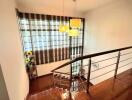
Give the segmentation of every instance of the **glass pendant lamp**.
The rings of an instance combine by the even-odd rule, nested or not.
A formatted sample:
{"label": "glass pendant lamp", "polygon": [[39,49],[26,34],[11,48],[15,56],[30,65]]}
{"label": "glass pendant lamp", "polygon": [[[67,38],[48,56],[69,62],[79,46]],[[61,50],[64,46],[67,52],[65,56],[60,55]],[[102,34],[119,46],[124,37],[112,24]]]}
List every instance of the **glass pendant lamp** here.
{"label": "glass pendant lamp", "polygon": [[[70,26],[72,28],[68,31],[68,35],[71,36],[79,36],[79,30],[78,30],[81,26],[81,19],[77,18],[73,18],[71,19],[70,20]],[[76,0],[72,0],[75,2],[75,13],[76,11]]]}
{"label": "glass pendant lamp", "polygon": [[59,27],[59,32],[67,32],[69,29],[70,28],[66,25],[61,24]]}
{"label": "glass pendant lamp", "polygon": [[80,33],[79,32],[77,29],[72,29],[68,31],[68,36],[75,36],[73,37],[78,36],[79,36]]}
{"label": "glass pendant lamp", "polygon": [[70,27],[73,28],[80,28],[81,26],[81,19],[80,19],[74,18],[76,19],[70,19]]}
{"label": "glass pendant lamp", "polygon": [[[69,26],[67,25],[65,25],[61,23],[59,26],[59,32],[67,32],[69,30]],[[64,0],[63,1],[63,12],[62,10],[63,13],[63,17],[64,15]]]}

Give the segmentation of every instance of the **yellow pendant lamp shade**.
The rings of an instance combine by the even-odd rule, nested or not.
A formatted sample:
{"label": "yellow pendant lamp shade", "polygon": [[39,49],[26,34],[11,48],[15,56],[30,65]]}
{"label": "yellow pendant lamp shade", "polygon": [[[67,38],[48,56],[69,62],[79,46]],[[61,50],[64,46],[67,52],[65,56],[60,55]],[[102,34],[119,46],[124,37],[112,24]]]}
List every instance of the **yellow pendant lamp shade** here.
{"label": "yellow pendant lamp shade", "polygon": [[70,19],[70,27],[75,28],[80,28],[81,26],[81,19]]}
{"label": "yellow pendant lamp shade", "polygon": [[79,31],[75,29],[72,29],[68,31],[68,35],[71,36],[79,36]]}
{"label": "yellow pendant lamp shade", "polygon": [[69,29],[70,28],[66,25],[60,25],[59,28],[59,32],[67,32]]}

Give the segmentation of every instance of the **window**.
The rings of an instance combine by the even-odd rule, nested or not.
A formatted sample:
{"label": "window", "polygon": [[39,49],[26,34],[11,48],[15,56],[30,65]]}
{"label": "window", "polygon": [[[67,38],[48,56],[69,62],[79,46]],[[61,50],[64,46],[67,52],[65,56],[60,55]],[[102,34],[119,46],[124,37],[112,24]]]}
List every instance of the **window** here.
{"label": "window", "polygon": [[[67,33],[63,33],[59,32],[59,25],[62,23],[68,25],[69,25],[69,21],[70,17],[54,16],[47,15],[37,14],[24,13],[18,12],[19,21],[21,34],[22,39],[23,47],[24,52],[29,51],[33,51],[33,53],[36,59],[36,63],[37,65],[42,64],[59,61],[71,58],[73,59],[74,58],[81,55],[82,51],[82,45],[83,27],[83,18],[82,21],[82,26],[80,29],[80,36],[78,37],[70,38]],[[71,52],[71,53],[69,52],[70,50]]]}

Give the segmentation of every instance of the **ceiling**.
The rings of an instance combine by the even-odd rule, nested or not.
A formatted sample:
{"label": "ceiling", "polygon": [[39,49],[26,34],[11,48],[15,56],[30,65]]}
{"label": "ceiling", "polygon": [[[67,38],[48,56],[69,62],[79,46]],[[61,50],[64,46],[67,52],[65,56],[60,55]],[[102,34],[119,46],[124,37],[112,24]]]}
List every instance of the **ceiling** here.
{"label": "ceiling", "polygon": [[[23,5],[25,8],[26,6],[43,8],[45,7],[46,9],[47,7],[53,9],[62,9],[63,0],[16,0],[19,5]],[[85,12],[92,9],[96,8],[111,2],[116,0],[77,0],[76,5],[77,6],[76,9],[78,12]],[[75,7],[75,2],[74,4],[73,0],[64,0],[64,6],[65,10],[73,10]]]}

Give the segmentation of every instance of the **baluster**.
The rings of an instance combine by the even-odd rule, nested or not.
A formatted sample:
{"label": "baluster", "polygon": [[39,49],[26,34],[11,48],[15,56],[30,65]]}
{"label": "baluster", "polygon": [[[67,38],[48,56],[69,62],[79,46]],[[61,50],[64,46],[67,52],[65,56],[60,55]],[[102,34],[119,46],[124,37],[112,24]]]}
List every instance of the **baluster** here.
{"label": "baluster", "polygon": [[70,81],[69,92],[69,96],[72,100],[71,90],[72,92],[72,64],[70,64]]}
{"label": "baluster", "polygon": [[116,69],[115,70],[114,78],[116,78],[119,65],[120,59],[120,53],[121,55],[120,50],[117,57]]}
{"label": "baluster", "polygon": [[61,80],[62,82],[61,77],[62,76],[60,72],[59,77],[59,85],[61,88]]}
{"label": "baluster", "polygon": [[88,69],[87,82],[87,94],[89,92],[90,80],[91,68],[91,58],[89,58],[89,62],[88,66],[89,64]]}
{"label": "baluster", "polygon": [[53,72],[53,87],[55,87],[55,82],[54,71]]}

